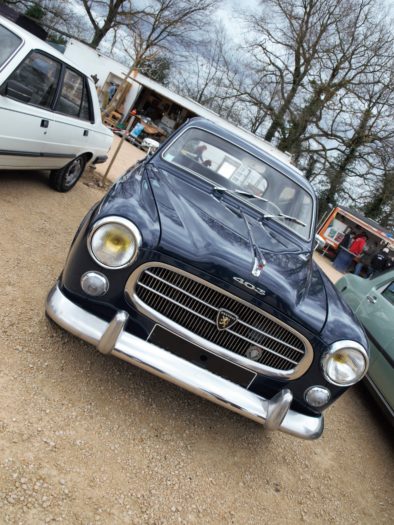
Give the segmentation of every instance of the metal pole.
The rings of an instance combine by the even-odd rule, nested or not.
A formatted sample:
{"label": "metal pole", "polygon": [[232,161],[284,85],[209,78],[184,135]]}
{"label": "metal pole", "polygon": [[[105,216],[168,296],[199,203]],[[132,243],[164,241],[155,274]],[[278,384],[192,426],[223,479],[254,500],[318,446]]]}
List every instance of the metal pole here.
{"label": "metal pole", "polygon": [[106,180],[110,170],[128,134],[135,119],[135,116],[132,116],[123,134],[120,142],[119,143],[105,172],[102,180],[102,184],[104,184]]}

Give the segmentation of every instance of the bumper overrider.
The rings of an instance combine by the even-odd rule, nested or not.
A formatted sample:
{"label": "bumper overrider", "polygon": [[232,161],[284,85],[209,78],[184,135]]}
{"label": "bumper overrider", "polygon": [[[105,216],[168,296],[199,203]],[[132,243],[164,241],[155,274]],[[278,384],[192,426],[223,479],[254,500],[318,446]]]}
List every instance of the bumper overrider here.
{"label": "bumper overrider", "polygon": [[143,340],[125,331],[128,315],[126,311],[119,311],[109,323],[79,307],[67,298],[56,284],[47,296],[46,309],[47,315],[60,326],[74,335],[94,345],[101,353],[115,356],[228,409],[264,425],[268,430],[279,430],[304,439],[316,439],[322,434],[324,423],[323,416],[314,417],[303,414],[290,409],[293,396],[289,389],[283,389],[269,400],[262,397],[191,363],[153,344]]}

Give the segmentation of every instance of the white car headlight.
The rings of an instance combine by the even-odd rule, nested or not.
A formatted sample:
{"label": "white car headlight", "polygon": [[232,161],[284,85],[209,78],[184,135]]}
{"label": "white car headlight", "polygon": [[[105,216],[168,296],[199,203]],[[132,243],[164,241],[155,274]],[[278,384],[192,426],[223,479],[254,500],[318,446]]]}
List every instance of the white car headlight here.
{"label": "white car headlight", "polygon": [[97,263],[106,268],[113,269],[119,269],[127,266],[133,262],[137,255],[142,240],[141,235],[137,227],[131,221],[115,216],[111,216],[100,220],[94,225],[88,239],[88,248],[91,255]]}
{"label": "white car headlight", "polygon": [[354,384],[360,380],[367,372],[369,361],[368,355],[365,349],[359,344],[353,341],[340,341],[333,344],[325,354],[323,354],[321,362],[324,375],[327,381],[338,386],[349,386]]}

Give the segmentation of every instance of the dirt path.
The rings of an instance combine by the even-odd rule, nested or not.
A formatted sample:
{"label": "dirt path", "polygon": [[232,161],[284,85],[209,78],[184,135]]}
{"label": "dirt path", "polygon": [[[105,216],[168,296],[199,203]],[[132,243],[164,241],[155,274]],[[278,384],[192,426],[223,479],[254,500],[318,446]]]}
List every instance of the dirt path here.
{"label": "dirt path", "polygon": [[361,388],[352,389],[327,413],[324,437],[315,442],[305,442],[280,433],[267,433],[258,425],[179,389],[123,362],[102,356],[91,347],[51,324],[44,316],[44,299],[62,268],[70,241],[83,215],[101,195],[98,190],[79,184],[71,193],[63,195],[48,189],[44,175],[0,174],[0,346],[1,356],[0,379],[0,523],[141,524],[285,524],[304,523],[389,524],[393,518],[393,455],[389,429],[382,423],[380,414]]}

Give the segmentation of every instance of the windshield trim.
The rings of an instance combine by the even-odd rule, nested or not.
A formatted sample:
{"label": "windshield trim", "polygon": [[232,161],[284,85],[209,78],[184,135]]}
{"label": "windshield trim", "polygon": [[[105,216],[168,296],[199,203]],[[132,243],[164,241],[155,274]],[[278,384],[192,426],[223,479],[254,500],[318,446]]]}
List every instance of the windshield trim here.
{"label": "windshield trim", "polygon": [[23,37],[17,33],[13,31],[6,25],[0,23],[1,28],[2,27],[17,37],[20,41],[19,45],[18,46],[5,61],[3,64],[0,64],[0,71],[2,71],[9,63],[19,51],[23,46],[25,43],[25,41]]}
{"label": "windshield trim", "polygon": [[[280,173],[304,191],[310,196],[312,203],[312,208],[311,219],[309,227],[308,237],[302,235],[284,223],[274,218],[272,220],[304,241],[310,242],[313,236],[312,234],[315,221],[316,203],[313,194],[297,182],[283,171],[281,171],[275,166],[264,159],[260,158],[253,153],[249,151],[244,147],[226,138],[224,138],[216,133],[195,125],[186,127],[181,133],[176,135],[173,139],[169,141],[165,148],[160,151],[160,158],[165,162],[172,166],[182,169],[207,182],[213,186],[218,186],[213,181],[201,174],[188,168],[169,161],[164,158],[164,155],[171,146],[177,140],[186,132],[192,129],[196,129],[215,136],[224,141],[242,150],[255,158],[259,161],[264,163]],[[242,196],[232,195],[235,199],[239,200],[249,206],[263,215],[265,215],[260,208],[252,203],[250,199],[242,198]]]}

